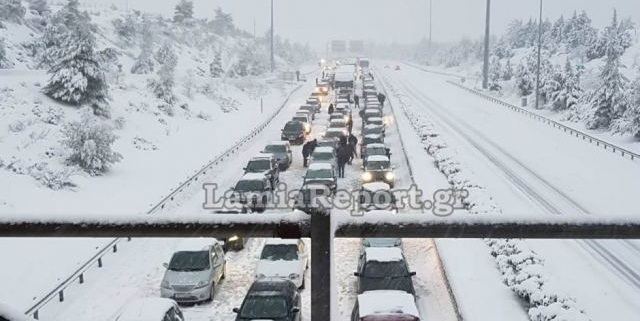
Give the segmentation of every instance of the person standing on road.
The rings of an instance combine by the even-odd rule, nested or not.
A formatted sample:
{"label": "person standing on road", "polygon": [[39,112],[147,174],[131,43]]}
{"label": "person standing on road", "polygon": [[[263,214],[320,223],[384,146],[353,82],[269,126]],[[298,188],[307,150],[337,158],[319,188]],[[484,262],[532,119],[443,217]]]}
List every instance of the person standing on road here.
{"label": "person standing on road", "polygon": [[352,136],[353,122],[353,116],[351,112],[350,113],[346,123],[348,130],[349,135]]}
{"label": "person standing on road", "polygon": [[313,152],[315,148],[317,143],[316,139],[309,141],[303,145],[302,151],[303,159],[303,165],[304,167],[308,167],[308,159],[309,157]]}
{"label": "person standing on road", "polygon": [[359,109],[360,107],[359,100],[359,96],[356,94],[354,94],[354,97],[355,107]]}
{"label": "person standing on road", "polygon": [[330,116],[334,111],[334,107],[333,103],[331,103],[328,108],[328,112]]}
{"label": "person standing on road", "polygon": [[383,93],[379,93],[377,95],[378,101],[379,101],[381,106],[384,106],[384,103],[386,99],[386,97]]}
{"label": "person standing on road", "polygon": [[337,152],[338,176],[340,178],[344,178],[344,171],[346,163],[349,161],[350,155],[351,153],[348,145],[346,144],[341,144],[338,148]]}

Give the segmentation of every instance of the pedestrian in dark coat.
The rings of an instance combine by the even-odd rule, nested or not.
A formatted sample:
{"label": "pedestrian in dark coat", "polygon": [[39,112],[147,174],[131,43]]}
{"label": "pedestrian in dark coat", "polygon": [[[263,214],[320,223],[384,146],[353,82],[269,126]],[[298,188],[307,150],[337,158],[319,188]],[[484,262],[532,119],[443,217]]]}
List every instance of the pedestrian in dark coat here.
{"label": "pedestrian in dark coat", "polygon": [[354,95],[354,99],[355,105],[357,108],[360,108],[359,101],[359,97],[358,95]]}
{"label": "pedestrian in dark coat", "polygon": [[334,105],[332,104],[330,104],[328,108],[328,113],[331,114],[334,112]]}
{"label": "pedestrian in dark coat", "polygon": [[351,113],[350,114],[346,123],[348,130],[350,136],[351,136],[353,125],[353,117]]}
{"label": "pedestrian in dark coat", "polygon": [[386,99],[386,97],[383,93],[379,93],[377,95],[378,101],[379,101],[381,106],[384,106],[384,103]]}
{"label": "pedestrian in dark coat", "polygon": [[337,153],[338,175],[339,178],[344,178],[344,171],[346,163],[349,161],[350,155],[351,154],[350,149],[348,145],[340,145],[338,148]]}
{"label": "pedestrian in dark coat", "polygon": [[308,166],[308,159],[311,154],[312,154],[317,144],[317,140],[313,140],[309,141],[304,144],[302,149],[303,161],[303,166],[306,167]]}

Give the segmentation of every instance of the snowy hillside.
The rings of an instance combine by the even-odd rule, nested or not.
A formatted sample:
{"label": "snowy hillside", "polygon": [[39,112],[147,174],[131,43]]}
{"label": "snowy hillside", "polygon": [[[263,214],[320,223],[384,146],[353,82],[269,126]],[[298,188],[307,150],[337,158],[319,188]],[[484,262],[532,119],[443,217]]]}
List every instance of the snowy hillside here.
{"label": "snowy hillside", "polygon": [[[269,63],[265,38],[255,39],[234,26],[230,15],[218,10],[214,20],[191,19],[193,8],[181,8],[173,18],[148,15],[138,11],[127,13],[115,7],[83,7],[75,1],[50,2],[46,10],[24,1],[4,0],[0,14],[0,178],[3,182],[0,193],[0,211],[16,213],[51,211],[52,201],[58,211],[102,211],[102,204],[111,204],[110,211],[142,211],[212,157],[244,135],[276,109],[295,84],[279,80],[279,73],[267,74]],[[53,48],[77,57],[90,52],[101,62],[96,78],[104,77],[106,97],[103,101],[72,101],[50,92],[51,71],[61,66],[59,61],[53,61],[51,39],[79,45],[80,54],[68,48]],[[294,70],[313,56],[306,47],[277,40],[276,65],[279,71]],[[77,25],[89,29],[87,42],[51,38],[63,33],[65,19],[80,20]],[[82,89],[82,79],[71,78],[63,85]],[[66,66],[55,77],[66,77],[69,70],[88,70],[86,64],[76,69]],[[96,135],[91,144],[77,137]],[[90,91],[93,78],[89,75],[85,90]],[[82,52],[92,40],[96,48]],[[261,98],[264,103],[263,114],[259,112]],[[134,198],[130,192],[135,190],[138,195]],[[75,152],[73,145],[82,144]],[[187,146],[184,141],[194,142]]]}

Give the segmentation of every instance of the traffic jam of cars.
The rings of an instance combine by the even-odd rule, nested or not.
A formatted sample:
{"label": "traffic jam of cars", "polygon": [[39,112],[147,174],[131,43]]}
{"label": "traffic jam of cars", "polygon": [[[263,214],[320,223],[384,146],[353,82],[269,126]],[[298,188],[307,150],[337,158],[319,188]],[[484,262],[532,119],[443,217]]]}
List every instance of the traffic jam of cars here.
{"label": "traffic jam of cars", "polygon": [[[368,60],[360,58],[356,63],[324,67],[312,93],[281,130],[281,139],[268,143],[260,153],[249,158],[232,190],[230,201],[241,208],[241,214],[264,215],[273,201],[275,191],[283,174],[295,165],[294,149],[303,148],[303,173],[294,208],[309,213],[318,210],[312,198],[320,196],[332,198],[342,183],[339,167],[355,163],[358,186],[356,187],[358,215],[376,212],[397,213],[398,205],[393,193],[396,179],[391,159],[391,149],[385,143],[386,131],[391,118],[385,114],[385,95],[377,91]],[[192,239],[175,252],[164,265],[166,270],[160,286],[160,298],[152,298],[129,304],[116,320],[121,321],[146,320],[161,321],[165,320],[182,321],[186,320],[181,307],[213,301],[218,284],[227,278],[227,266],[234,263],[226,258],[229,251],[242,251],[248,239],[235,236],[227,239]],[[385,320],[412,321],[420,320],[412,277],[416,274],[410,269],[402,249],[402,240],[393,238],[370,238],[362,240],[356,270],[351,277],[355,279],[357,296],[351,315],[351,321]],[[263,243],[253,274],[254,280],[240,304],[233,309],[237,320],[302,320],[302,297],[300,292],[306,287],[305,277],[310,267],[310,253],[307,242],[301,239],[268,239]],[[314,121],[321,116],[327,119],[326,126],[314,128]],[[376,193],[384,193],[390,197],[375,197]],[[354,126],[354,121],[360,119],[360,126]],[[345,149],[349,157],[344,159]],[[144,317],[153,314],[155,318]]]}

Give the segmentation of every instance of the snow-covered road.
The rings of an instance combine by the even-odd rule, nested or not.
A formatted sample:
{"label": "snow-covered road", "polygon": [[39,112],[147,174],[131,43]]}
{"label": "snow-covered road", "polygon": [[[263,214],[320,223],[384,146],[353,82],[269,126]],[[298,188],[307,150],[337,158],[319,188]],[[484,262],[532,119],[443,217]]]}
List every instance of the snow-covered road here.
{"label": "snow-covered road", "polygon": [[[430,118],[458,153],[463,162],[486,188],[501,208],[504,215],[519,219],[561,214],[565,220],[587,220],[591,218],[634,218],[633,213],[638,211],[633,195],[640,189],[640,168],[634,163],[598,149],[557,131],[470,94],[445,82],[446,77],[431,74],[406,66],[403,70],[384,72],[388,78],[415,102],[416,109]],[[526,241],[544,258],[556,283],[585,306],[589,315],[596,320],[608,320],[614,312],[618,319],[631,320],[636,319],[640,304],[631,298],[638,298],[637,273],[640,269],[640,261],[637,255],[637,241]]]}

